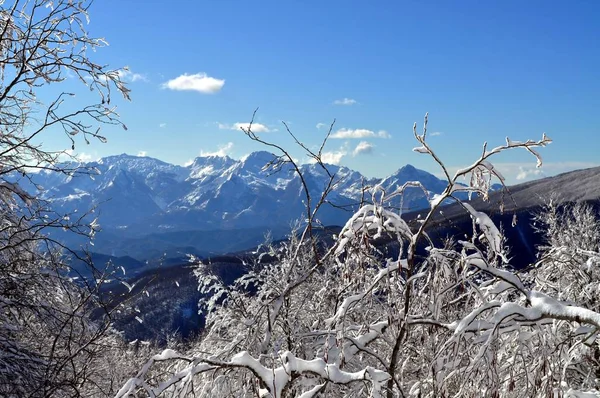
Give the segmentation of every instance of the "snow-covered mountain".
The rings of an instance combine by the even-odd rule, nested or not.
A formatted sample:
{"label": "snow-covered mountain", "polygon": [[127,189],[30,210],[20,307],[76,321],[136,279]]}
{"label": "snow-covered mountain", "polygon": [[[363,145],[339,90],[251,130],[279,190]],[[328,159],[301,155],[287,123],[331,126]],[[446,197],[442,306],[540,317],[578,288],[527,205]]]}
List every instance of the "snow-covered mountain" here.
{"label": "snow-covered mountain", "polygon": [[[124,154],[104,158],[84,165],[98,171],[92,177],[84,175],[75,177],[43,171],[34,176],[35,182],[43,187],[42,196],[51,202],[57,211],[64,213],[76,211],[80,214],[93,208],[104,232],[97,238],[99,245],[105,238],[104,253],[112,255],[133,255],[128,251],[117,251],[105,249],[121,244],[124,240],[159,234],[161,239],[171,234],[181,241],[181,231],[254,230],[266,229],[289,230],[292,221],[305,218],[305,198],[301,181],[290,165],[285,165],[278,172],[262,171],[265,165],[275,158],[273,154],[262,151],[255,152],[240,160],[216,156],[198,157],[187,167],[169,164],[154,158],[133,156]],[[328,199],[334,206],[326,205],[321,208],[317,218],[325,225],[343,225],[361,200],[364,187],[379,184],[389,193],[408,181],[420,181],[430,194],[442,192],[446,184],[431,174],[407,165],[385,179],[370,179],[346,167],[329,165],[329,172],[336,175],[338,183]],[[328,175],[319,165],[305,164],[301,168],[313,201],[317,201],[328,181]],[[429,206],[422,189],[411,188],[400,202],[399,197],[394,204],[408,211]],[[135,244],[142,249],[146,244],[137,240]]]}
{"label": "snow-covered mountain", "polygon": [[[43,197],[51,201],[58,210],[83,212],[97,205],[99,221],[103,228],[147,233],[166,231],[228,229],[287,225],[303,216],[304,196],[300,179],[288,164],[277,172],[263,171],[263,167],[275,157],[270,152],[255,152],[240,160],[216,156],[198,157],[187,167],[169,164],[153,158],[125,155],[110,156],[84,165],[99,170],[92,178],[85,176],[71,177],[43,171],[36,176],[36,182],[44,188]],[[328,170],[340,180],[328,200],[337,206],[349,206],[360,201],[363,187],[380,184],[388,193],[408,181],[419,181],[432,193],[439,193],[445,188],[445,182],[426,172],[407,165],[385,179],[369,179],[345,167],[330,165]],[[328,176],[319,165],[305,163],[301,168],[313,200],[317,200],[328,181]],[[323,224],[343,224],[349,215],[346,211],[326,205],[318,217]],[[412,210],[427,206],[427,201],[420,189],[414,189],[404,197],[403,208]]]}

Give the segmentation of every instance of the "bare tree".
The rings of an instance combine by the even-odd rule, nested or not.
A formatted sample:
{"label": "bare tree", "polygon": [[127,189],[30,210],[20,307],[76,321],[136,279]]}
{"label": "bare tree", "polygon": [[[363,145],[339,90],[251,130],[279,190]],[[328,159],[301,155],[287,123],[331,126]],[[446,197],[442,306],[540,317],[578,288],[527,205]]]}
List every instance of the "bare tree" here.
{"label": "bare tree", "polygon": [[[110,394],[114,387],[108,371],[110,360],[107,348],[120,344],[117,337],[110,333],[110,310],[99,302],[95,292],[99,283],[75,284],[66,275],[65,247],[48,235],[48,231],[65,230],[92,238],[98,229],[97,221],[85,215],[55,213],[49,203],[40,199],[39,192],[44,188],[35,185],[35,173],[44,170],[72,176],[94,172],[79,167],[73,152],[78,144],[95,139],[104,142],[99,126],[107,123],[124,127],[111,104],[111,93],[116,92],[129,99],[129,89],[121,82],[122,71],[110,69],[93,61],[89,54],[106,44],[103,39],[89,37],[86,28],[91,1],[53,0],[17,0],[0,2],[0,396],[69,396]],[[63,91],[65,80],[99,94],[96,102],[83,107],[74,99],[75,93]],[[65,150],[51,151],[41,144],[41,138],[51,131],[65,134],[71,146]],[[89,319],[90,310],[104,307],[106,313],[102,323],[92,323]],[[102,271],[95,270],[98,282],[102,284]],[[96,366],[98,358],[104,358],[104,368]]]}

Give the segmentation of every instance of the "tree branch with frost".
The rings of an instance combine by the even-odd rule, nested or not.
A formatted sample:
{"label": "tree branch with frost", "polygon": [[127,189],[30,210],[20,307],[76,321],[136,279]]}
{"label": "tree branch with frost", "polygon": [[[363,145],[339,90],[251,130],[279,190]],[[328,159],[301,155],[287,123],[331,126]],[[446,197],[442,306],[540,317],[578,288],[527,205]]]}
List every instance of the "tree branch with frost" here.
{"label": "tree branch with frost", "polygon": [[424,116],[423,130],[422,134],[417,134],[417,125],[416,121],[413,125],[413,134],[415,138],[422,146],[413,148],[414,152],[430,155],[440,167],[446,177],[447,181],[451,181],[450,175],[445,165],[439,157],[435,153],[426,141],[427,130],[428,122],[428,112]]}
{"label": "tree branch with frost", "polygon": [[[113,92],[120,93],[127,101],[129,92],[116,71],[109,71],[107,66],[92,61],[91,52],[106,45],[103,39],[90,37],[86,29],[91,1],[49,0],[2,2],[0,13],[0,260],[0,300],[4,299],[0,325],[0,351],[15,353],[15,360],[0,359],[0,395],[37,396],[78,396],[110,391],[112,382],[119,383],[118,379],[103,371],[100,378],[98,372],[119,341],[112,332],[112,323],[116,308],[105,303],[98,292],[107,277],[95,267],[87,254],[76,253],[48,234],[56,230],[68,231],[92,239],[99,228],[96,218],[88,212],[60,214],[53,210],[51,202],[40,199],[42,188],[35,184],[33,170],[45,170],[72,176],[95,173],[78,165],[64,163],[79,138],[88,143],[91,139],[106,140],[99,132],[99,126],[106,124],[123,126],[114,107],[109,106]],[[88,105],[73,102],[74,93],[62,93],[55,90],[68,74],[78,76],[86,89],[93,89],[99,96]],[[50,150],[38,142],[51,129],[64,133],[71,145],[69,150]],[[81,280],[76,284],[66,271],[70,266],[66,258],[70,255],[82,261],[96,280]],[[49,90],[59,94],[47,102],[40,101],[39,93]],[[26,193],[23,187],[32,182],[33,193]],[[90,318],[92,307],[98,317],[94,323]],[[114,369],[121,369],[122,362],[115,361]],[[99,74],[112,75],[100,79]]]}
{"label": "tree branch with frost", "polygon": [[356,305],[368,295],[380,284],[383,279],[388,277],[393,273],[402,268],[401,267],[406,265],[406,261],[399,261],[395,262],[388,262],[387,267],[382,269],[375,277],[368,287],[363,291],[357,294],[345,298],[341,305],[338,308],[336,312],[332,317],[325,319],[325,324],[331,327],[333,327],[337,321],[343,319],[351,308]]}
{"label": "tree branch with frost", "polygon": [[[538,161],[538,167],[541,166],[541,157],[533,148],[538,146],[542,147],[551,142],[544,134],[541,141],[514,142],[507,139],[507,145],[495,148],[491,151],[486,151],[487,144],[484,144],[483,155],[469,167],[457,171],[452,179],[443,162],[435,153],[426,141],[428,114],[425,114],[423,134],[417,134],[416,123],[413,127],[413,134],[421,146],[414,149],[416,152],[429,155],[439,164],[447,178],[448,184],[444,191],[430,200],[431,208],[417,231],[412,235],[407,252],[407,279],[411,279],[416,263],[415,253],[417,245],[429,224],[435,212],[447,198],[452,198],[460,203],[452,194],[457,190],[457,179],[472,172],[471,184],[463,190],[479,192],[486,197],[490,186],[489,181],[481,187],[481,170],[486,170],[491,174],[496,175],[503,183],[503,176],[486,160],[493,155],[511,149],[520,147],[524,148],[534,155]],[[390,363],[389,373],[394,377],[395,370],[401,344],[407,333],[409,309],[411,305],[412,293],[412,286],[407,284],[404,294],[404,321],[397,336]],[[471,214],[479,225],[488,241],[492,245],[492,250],[498,255],[502,256],[502,248],[497,242],[501,242],[497,229],[484,214],[478,214],[472,209]],[[388,388],[391,392],[392,383],[388,381]],[[388,398],[392,397],[392,393],[388,391]]]}
{"label": "tree branch with frost", "polygon": [[[268,368],[247,352],[243,351],[232,357],[230,361],[223,361],[211,358],[201,358],[181,356],[172,350],[168,349],[150,359],[143,367],[136,377],[129,380],[117,394],[116,398],[127,397],[137,392],[140,388],[151,396],[157,396],[175,386],[181,391],[187,391],[188,385],[192,383],[193,376],[211,371],[227,369],[241,369],[248,370],[260,380],[261,389],[268,393],[270,397],[282,397],[293,378],[305,375],[317,376],[323,382],[342,385],[366,381],[371,383],[372,388],[369,396],[375,398],[381,397],[382,388],[389,377],[385,372],[369,367],[353,372],[344,371],[338,365],[326,363],[322,358],[307,360],[298,358],[289,351],[281,352],[280,357],[281,365],[276,368]],[[178,360],[191,364],[179,371],[166,381],[160,382],[158,386],[152,387],[145,381],[147,374],[153,365],[158,362]],[[307,391],[307,397],[311,397],[310,391],[317,392],[322,388],[314,389]]]}
{"label": "tree branch with frost", "polygon": [[[257,272],[256,295],[235,291],[236,298],[210,315],[211,327],[200,346],[204,356],[188,356],[198,362],[175,359],[184,368],[167,374],[167,383],[152,378],[150,371],[132,383],[131,391],[168,385],[177,388],[185,383],[206,396],[218,394],[310,397],[320,394],[366,396],[365,384],[377,374],[379,393],[392,397],[409,395],[470,397],[479,394],[492,395],[514,380],[522,383],[512,395],[516,396],[537,384],[511,373],[507,355],[521,355],[525,364],[538,352],[528,346],[531,330],[547,331],[553,319],[563,322],[596,321],[595,313],[536,293],[531,277],[511,271],[504,251],[502,235],[489,216],[464,203],[462,208],[473,220],[473,236],[462,241],[449,240],[441,249],[427,234],[435,214],[448,198],[461,203],[456,194],[460,191],[473,192],[486,196],[493,176],[503,182],[503,177],[489,162],[489,157],[505,150],[522,147],[539,157],[534,148],[551,142],[544,136],[541,141],[512,142],[488,152],[485,144],[482,155],[474,164],[451,177],[443,163],[427,142],[427,114],[422,134],[413,133],[421,146],[415,150],[433,157],[448,178],[448,184],[441,195],[430,198],[430,207],[425,218],[411,228],[401,216],[386,206],[386,200],[403,194],[407,188],[424,188],[416,182],[409,182],[390,193],[374,186],[371,203],[363,203],[345,225],[332,248],[314,259],[310,231],[306,230],[273,267],[266,266]],[[375,247],[372,240],[389,236],[399,244],[398,255],[389,256]],[[200,364],[208,366],[188,380],[184,371]],[[456,178],[470,174],[472,178],[466,187],[459,186]],[[526,372],[537,377],[542,374],[543,362],[536,363],[537,369]],[[356,383],[357,388],[343,389],[344,382]],[[423,255],[416,249],[425,243],[429,245]],[[309,156],[321,156],[322,146],[318,153],[309,151]],[[581,330],[577,338],[584,339],[587,333]],[[282,160],[292,160],[285,151]],[[306,212],[309,221],[316,213]],[[366,371],[378,368],[376,374]]]}
{"label": "tree branch with frost", "polygon": [[[282,155],[276,157],[275,160],[265,165],[264,169],[280,170],[284,164],[290,164],[294,172],[300,179],[306,201],[306,226],[303,230],[290,261],[291,266],[286,268],[285,285],[276,296],[272,297],[266,305],[269,315],[266,320],[266,330],[260,346],[264,354],[271,343],[272,329],[279,316],[284,301],[300,286],[317,271],[334,252],[335,246],[322,255],[317,246],[317,242],[313,232],[313,225],[316,220],[317,213],[323,204],[327,202],[327,198],[330,193],[340,182],[336,175],[331,173],[322,160],[322,151],[332,131],[335,121],[331,125],[327,134],[323,140],[317,153],[313,152],[294,135],[287,124],[283,122],[287,132],[294,140],[308,155],[319,166],[324,170],[328,177],[327,183],[323,188],[320,196],[314,204],[308,185],[300,168],[289,152],[279,145],[264,140],[251,130],[257,110],[255,110],[248,128],[242,128],[243,132],[251,139],[279,151]],[[314,265],[299,275],[292,277],[300,251],[305,244],[311,245]]]}
{"label": "tree branch with frost", "polygon": [[452,180],[454,183],[460,177],[466,175],[477,167],[482,166],[486,168],[490,171],[494,170],[490,163],[486,162],[489,157],[505,151],[517,148],[523,148],[532,154],[537,160],[536,167],[542,167],[542,156],[533,148],[540,147],[544,147],[553,142],[544,132],[542,135],[542,139],[537,141],[532,140],[528,140],[524,142],[520,141],[513,141],[507,137],[506,140],[506,145],[498,146],[487,152],[487,143],[484,142],[482,154],[479,159],[475,161],[472,165],[462,169],[457,170]]}
{"label": "tree branch with frost", "polygon": [[318,262],[319,254],[314,242],[313,227],[313,223],[316,213],[323,204],[327,196],[333,189],[335,185],[335,175],[331,174],[322,160],[322,150],[330,135],[334,125],[335,121],[332,123],[326,136],[323,140],[318,153],[315,153],[303,144],[292,132],[287,124],[283,122],[287,132],[294,140],[296,144],[302,148],[326,173],[329,177],[327,185],[323,190],[320,199],[313,205],[310,191],[300,167],[288,151],[279,145],[262,139],[251,129],[254,122],[258,108],[253,113],[251,120],[248,127],[241,127],[241,130],[252,140],[279,151],[281,155],[277,156],[274,160],[266,164],[263,169],[265,171],[270,169],[279,171],[284,164],[290,164],[294,172],[300,179],[306,201],[306,227],[302,234],[301,243],[307,235],[313,245],[313,251]]}
{"label": "tree branch with frost", "polygon": [[[441,194],[437,195],[430,201],[432,208],[436,208],[447,199],[452,197],[452,193],[462,191],[472,193],[478,193],[487,199],[489,190],[491,186],[491,177],[495,175],[505,188],[505,177],[487,160],[492,156],[508,150],[519,148],[523,148],[532,154],[536,158],[537,162],[536,167],[542,167],[542,156],[533,148],[540,147],[544,147],[553,142],[544,133],[541,140],[536,141],[528,140],[524,142],[510,140],[507,136],[506,141],[506,145],[496,147],[487,152],[487,143],[484,143],[482,154],[474,163],[467,167],[457,170],[452,178],[447,169],[442,161],[436,154],[426,141],[428,114],[426,114],[424,122],[423,133],[418,135],[416,122],[413,127],[413,134],[421,146],[413,149],[413,151],[431,156],[441,168],[447,178],[448,184],[446,188]],[[459,186],[457,183],[459,178],[465,177],[471,172],[470,184],[465,187]],[[458,199],[454,198],[456,201],[460,202]]]}

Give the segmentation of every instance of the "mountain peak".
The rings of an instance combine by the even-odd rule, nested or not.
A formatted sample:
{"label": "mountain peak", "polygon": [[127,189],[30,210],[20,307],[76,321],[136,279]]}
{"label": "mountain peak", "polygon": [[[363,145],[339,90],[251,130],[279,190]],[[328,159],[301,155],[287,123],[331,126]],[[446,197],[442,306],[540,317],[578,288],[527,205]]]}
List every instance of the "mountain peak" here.
{"label": "mountain peak", "polygon": [[440,192],[445,188],[446,183],[438,178],[434,175],[423,170],[421,170],[409,164],[407,164],[389,176],[381,180],[381,185],[387,189],[398,187],[410,181],[418,181],[430,191],[435,192]]}
{"label": "mountain peak", "polygon": [[112,155],[100,158],[97,162],[99,164],[111,165],[112,164],[126,162],[137,162],[154,163],[162,165],[169,165],[169,164],[159,159],[153,158],[154,157],[132,155],[127,153],[123,153],[118,155]]}
{"label": "mountain peak", "polygon": [[198,157],[195,158],[197,159],[231,159],[228,155],[224,154],[210,154],[206,155],[202,155]]}
{"label": "mountain peak", "polygon": [[432,181],[435,180],[439,180],[434,175],[426,171],[417,168],[410,164],[407,164],[399,169],[388,177],[401,180],[405,182],[412,180],[417,180],[423,182],[426,180]]}
{"label": "mountain peak", "polygon": [[397,171],[392,174],[394,176],[402,175],[403,176],[407,176],[407,177],[425,174],[431,174],[417,168],[410,164],[405,164],[407,165],[400,167]]}
{"label": "mountain peak", "polygon": [[200,165],[203,166],[207,164],[226,164],[230,163],[235,162],[235,160],[226,155],[222,156],[218,155],[211,155],[207,156],[202,156],[196,157],[192,163],[185,167],[192,169]]}
{"label": "mountain peak", "polygon": [[264,166],[275,159],[276,155],[266,151],[257,151],[251,153],[240,160],[242,169],[255,173],[261,173]]}
{"label": "mountain peak", "polygon": [[190,170],[189,177],[196,179],[205,177],[211,175],[217,175],[230,167],[237,162],[228,156],[216,156],[206,156],[196,157],[192,163],[185,168]]}
{"label": "mountain peak", "polygon": [[265,160],[265,162],[269,162],[277,156],[270,152],[266,151],[255,151],[245,156],[240,159],[241,162],[252,162],[252,163]]}
{"label": "mountain peak", "polygon": [[113,163],[113,162],[125,159],[130,159],[134,157],[135,156],[127,154],[125,153],[121,153],[123,154],[111,155],[103,157],[98,160],[98,163],[101,164]]}

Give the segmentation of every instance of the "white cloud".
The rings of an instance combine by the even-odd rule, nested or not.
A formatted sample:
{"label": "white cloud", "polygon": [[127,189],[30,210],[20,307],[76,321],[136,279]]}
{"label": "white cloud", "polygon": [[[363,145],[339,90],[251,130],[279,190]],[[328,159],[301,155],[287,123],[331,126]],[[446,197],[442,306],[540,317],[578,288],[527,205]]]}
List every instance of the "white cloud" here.
{"label": "white cloud", "polygon": [[[263,124],[259,123],[252,123],[251,129],[254,133],[258,133],[269,132],[271,131],[268,127]],[[232,130],[239,130],[243,129],[246,130],[250,127],[250,123],[238,123],[240,122],[236,123],[232,126]]]}
{"label": "white cloud", "polygon": [[145,151],[139,151],[137,155],[139,157],[145,157],[147,156],[147,152]]}
{"label": "white cloud", "polygon": [[428,135],[432,136],[439,136],[443,134],[443,132],[433,132]]}
{"label": "white cloud", "polygon": [[79,153],[77,153],[73,150],[69,149],[64,151],[64,154],[59,155],[59,159],[62,161],[76,161],[81,162],[83,163],[92,161],[97,159],[97,155],[95,158],[93,155],[83,152]]}
{"label": "white cloud", "polygon": [[209,152],[201,151],[201,156],[205,157],[212,156],[226,157],[231,151],[234,145],[232,142],[227,142],[229,143],[219,146],[218,150],[213,152]]}
{"label": "white cloud", "polygon": [[164,83],[161,87],[179,91],[195,91],[206,94],[213,94],[220,91],[225,83],[226,80],[210,77],[205,73],[198,73],[193,75],[185,74],[181,75]]}
{"label": "white cloud", "polygon": [[327,126],[326,125],[325,123],[317,123],[316,126],[317,129],[320,129]]}
{"label": "white cloud", "polygon": [[160,123],[159,126],[159,128],[165,128],[167,125],[167,123]]}
{"label": "white cloud", "polygon": [[148,80],[146,76],[141,74],[132,72],[128,67],[126,67],[116,72],[121,80],[128,82],[133,82],[142,81],[147,82]]}
{"label": "white cloud", "polygon": [[353,151],[353,156],[356,156],[360,154],[369,154],[373,152],[374,145],[366,141],[361,141],[355,148]]}
{"label": "white cloud", "polygon": [[540,168],[527,168],[520,167],[519,172],[516,177],[516,180],[524,180],[533,177],[543,176],[544,174],[542,169]]}
{"label": "white cloud", "polygon": [[353,99],[349,98],[345,98],[337,100],[336,100],[332,103],[335,105],[344,105],[348,106],[349,105],[353,105],[357,103],[357,101]]}
{"label": "white cloud", "polygon": [[[330,151],[322,152],[321,159],[324,163],[328,164],[339,165],[343,157],[348,156],[348,146],[346,142],[345,144],[335,151]],[[316,163],[316,160],[312,158],[308,158],[306,161],[311,164]]]}
{"label": "white cloud", "polygon": [[338,165],[346,154],[346,152],[342,151],[331,151],[329,152],[323,152],[321,158],[324,163],[329,164]]}
{"label": "white cloud", "polygon": [[331,135],[331,138],[338,139],[356,139],[373,137],[388,138],[392,137],[387,131],[383,130],[378,131],[377,133],[371,130],[365,129],[348,129],[342,128]]}
{"label": "white cloud", "polygon": [[[244,123],[238,122],[231,125],[221,123],[217,123],[218,128],[222,130],[230,130],[239,131],[242,129],[246,130],[250,127],[250,123]],[[276,131],[278,129],[272,130],[265,125],[260,123],[252,123],[251,131],[255,133],[259,133],[272,132]]]}
{"label": "white cloud", "polygon": [[83,152],[76,155],[76,156],[79,161],[84,162],[89,162],[93,160],[93,156],[90,154],[88,154]]}
{"label": "white cloud", "polygon": [[376,133],[371,130],[365,129],[340,129],[330,136],[331,138],[338,139],[356,139],[361,138],[374,137]]}
{"label": "white cloud", "polygon": [[[96,79],[103,80],[107,82],[111,80],[108,76],[112,76],[113,78],[118,77],[122,81],[128,83],[137,82],[139,81],[148,82],[147,76],[142,74],[132,72],[127,66],[121,69],[109,71],[108,73],[103,74],[91,75],[87,75],[83,76],[83,79],[90,82]],[[74,74],[67,70],[67,77],[73,78],[76,77]]]}

